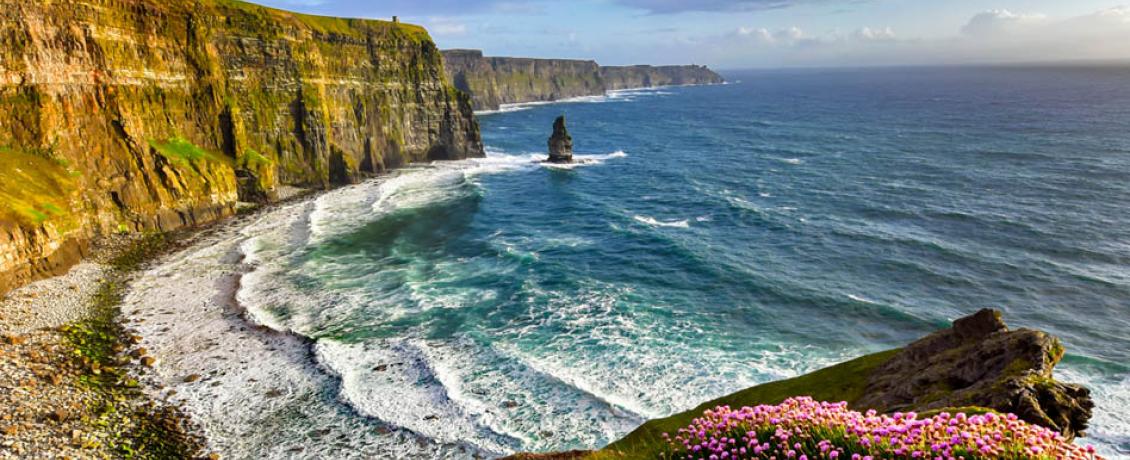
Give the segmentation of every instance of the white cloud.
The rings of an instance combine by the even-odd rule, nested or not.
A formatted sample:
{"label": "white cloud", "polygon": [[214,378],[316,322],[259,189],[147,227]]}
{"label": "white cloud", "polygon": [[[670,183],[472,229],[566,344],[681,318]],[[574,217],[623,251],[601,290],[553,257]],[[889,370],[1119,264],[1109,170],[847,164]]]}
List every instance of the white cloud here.
{"label": "white cloud", "polygon": [[892,41],[897,38],[893,28],[889,27],[879,28],[864,27],[856,31],[854,38],[865,41]]}
{"label": "white cloud", "polygon": [[991,10],[976,14],[962,24],[955,25],[951,35],[939,37],[913,37],[888,26],[869,26],[847,31],[839,28],[816,34],[800,26],[776,30],[750,24],[727,34],[702,39],[709,51],[687,49],[685,54],[692,59],[723,67],[801,65],[901,65],[979,63],[1040,62],[1072,60],[1095,60],[1130,59],[1130,6],[1120,6],[1073,17],[1055,17],[1037,12]]}
{"label": "white cloud", "polygon": [[438,17],[440,18],[428,18],[425,22],[426,27],[433,36],[441,37],[460,36],[467,34],[468,30],[467,25],[459,21],[449,18]]}
{"label": "white cloud", "polygon": [[736,31],[736,35],[740,37],[751,37],[761,42],[770,43],[774,41],[772,32],[765,28],[753,28],[741,27]]}
{"label": "white cloud", "polygon": [[973,36],[987,36],[1022,32],[1029,28],[1043,24],[1048,20],[1047,16],[1040,14],[1032,14],[1014,13],[1008,10],[991,10],[974,15],[962,29],[962,33]]}
{"label": "white cloud", "polygon": [[776,45],[783,45],[787,46],[801,43],[811,39],[798,27],[795,26],[787,28],[781,29],[774,31],[764,28],[753,28],[741,27],[736,30],[732,35],[754,42],[755,44]]}

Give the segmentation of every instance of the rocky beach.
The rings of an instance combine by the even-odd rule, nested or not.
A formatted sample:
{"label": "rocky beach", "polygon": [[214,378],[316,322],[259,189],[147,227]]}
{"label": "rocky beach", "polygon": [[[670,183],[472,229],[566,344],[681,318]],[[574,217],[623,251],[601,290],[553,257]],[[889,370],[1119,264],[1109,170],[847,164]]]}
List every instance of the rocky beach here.
{"label": "rocky beach", "polygon": [[0,417],[0,458],[119,458],[137,455],[191,457],[208,456],[190,421],[170,402],[146,396],[138,380],[156,364],[145,348],[137,345],[140,339],[135,330],[123,326],[117,313],[121,296],[139,264],[165,248],[167,243],[119,238],[96,246],[93,257],[60,276],[38,281],[9,292],[0,302]]}

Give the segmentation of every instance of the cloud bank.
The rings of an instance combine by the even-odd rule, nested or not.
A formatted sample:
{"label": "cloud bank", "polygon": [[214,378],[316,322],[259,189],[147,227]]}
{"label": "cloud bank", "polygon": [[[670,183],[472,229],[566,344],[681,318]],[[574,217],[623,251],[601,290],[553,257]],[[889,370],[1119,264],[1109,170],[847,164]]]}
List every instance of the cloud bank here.
{"label": "cloud bank", "polygon": [[1056,18],[1037,12],[989,10],[976,14],[950,36],[941,38],[918,38],[902,33],[891,26],[871,26],[849,31],[837,30],[814,33],[797,26],[774,30],[746,25],[726,34],[703,40],[703,48],[711,50],[706,60],[723,66],[824,65],[911,65],[920,64],[1037,62],[1071,60],[1105,60],[1130,59],[1130,7],[1119,6],[1076,17]]}
{"label": "cloud bank", "polygon": [[817,3],[813,0],[699,0],[695,1],[679,0],[615,0],[616,3],[626,6],[639,9],[658,14],[668,14],[692,11],[749,11],[784,8],[804,3]]}

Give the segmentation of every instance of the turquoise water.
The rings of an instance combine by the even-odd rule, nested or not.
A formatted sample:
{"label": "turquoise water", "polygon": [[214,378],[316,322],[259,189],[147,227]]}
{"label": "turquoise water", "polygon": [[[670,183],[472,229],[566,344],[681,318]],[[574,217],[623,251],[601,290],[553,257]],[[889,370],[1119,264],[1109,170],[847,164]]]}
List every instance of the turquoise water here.
{"label": "turquoise water", "polygon": [[[319,199],[285,230],[251,236],[244,249],[256,270],[246,276],[239,297],[261,323],[315,339],[316,362],[341,380],[339,398],[364,416],[419,434],[429,442],[467,445],[486,453],[592,447],[614,440],[648,418],[667,415],[741,388],[806,372],[865,353],[898,347],[983,306],[1000,307],[1011,325],[1045,329],[1063,338],[1069,350],[1060,377],[1092,386],[1099,406],[1089,440],[1111,456],[1130,456],[1130,268],[1130,84],[1130,68],[1029,68],[742,71],[727,75],[731,85],[621,92],[567,103],[518,107],[480,116],[488,158],[414,167]],[[565,113],[582,165],[555,168],[539,164],[553,118]]]}

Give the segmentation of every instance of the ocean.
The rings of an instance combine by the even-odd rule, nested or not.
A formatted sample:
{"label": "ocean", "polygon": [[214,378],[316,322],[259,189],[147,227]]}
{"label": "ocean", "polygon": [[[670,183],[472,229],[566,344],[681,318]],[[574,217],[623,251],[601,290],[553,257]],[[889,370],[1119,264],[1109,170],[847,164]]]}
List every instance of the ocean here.
{"label": "ocean", "polygon": [[[1010,326],[1044,329],[1062,338],[1068,351],[1057,376],[1092,388],[1097,405],[1088,442],[1110,457],[1130,457],[1130,163],[1130,68],[1124,67],[998,67],[744,71],[726,73],[729,85],[634,90],[552,104],[513,106],[480,117],[487,158],[417,165],[283,209],[241,230],[239,246],[250,266],[236,297],[257,323],[310,340],[310,365],[326,376],[326,390],[301,405],[342,405],[356,421],[352,438],[326,443],[308,440],[305,455],[339,456],[350,443],[371,436],[388,441],[386,454],[420,448],[441,457],[600,447],[644,422],[753,385],[797,375],[855,357],[903,345],[983,307],[1000,308]],[[541,165],[553,119],[565,114],[581,165]],[[316,431],[317,420],[279,416],[257,421],[262,453],[277,445],[270,433]]]}

